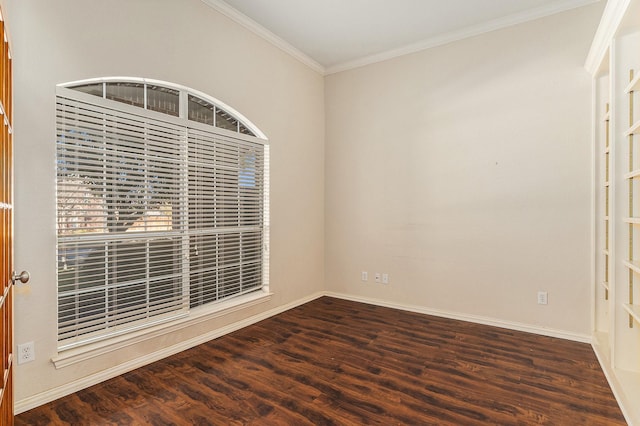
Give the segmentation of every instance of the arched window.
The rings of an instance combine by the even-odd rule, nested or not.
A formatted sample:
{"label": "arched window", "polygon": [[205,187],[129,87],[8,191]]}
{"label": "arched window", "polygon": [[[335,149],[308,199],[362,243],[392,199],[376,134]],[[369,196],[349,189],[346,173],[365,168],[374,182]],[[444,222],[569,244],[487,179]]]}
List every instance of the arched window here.
{"label": "arched window", "polygon": [[109,78],[63,84],[57,87],[57,232],[59,349],[66,349],[189,315],[190,310],[264,289],[268,283],[268,145],[265,135],[237,111],[202,93],[166,82],[129,78]]}

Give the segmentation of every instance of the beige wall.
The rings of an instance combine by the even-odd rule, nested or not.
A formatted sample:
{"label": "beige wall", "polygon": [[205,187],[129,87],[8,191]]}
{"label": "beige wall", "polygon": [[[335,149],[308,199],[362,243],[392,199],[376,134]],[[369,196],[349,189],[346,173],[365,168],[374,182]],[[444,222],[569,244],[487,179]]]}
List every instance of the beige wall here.
{"label": "beige wall", "polygon": [[[590,79],[582,66],[603,5],[591,6],[324,78],[197,0],[56,0],[0,0],[7,5],[15,56],[16,269],[31,269],[31,292],[22,286],[16,298],[16,342],[35,341],[37,361],[16,368],[16,398],[18,402],[244,319],[325,290],[387,302],[585,335],[589,332],[590,280]],[[54,109],[55,84],[85,78],[116,75],[145,77],[174,82],[208,93],[240,111],[266,133],[271,143],[271,301],[187,329],[57,371],[49,361],[56,352]],[[390,273],[390,285],[373,284],[374,272]],[[549,291],[548,306],[536,305],[537,290]],[[360,271],[369,271],[369,283],[360,282]]]}
{"label": "beige wall", "polygon": [[[326,77],[326,142],[326,288],[331,291],[429,310],[493,319],[506,324],[519,324],[587,337],[590,331],[590,202],[591,180],[590,77],[582,67],[603,6],[597,4],[362,68]],[[374,284],[373,272],[390,273],[389,285]],[[537,291],[548,291],[549,305],[537,305]],[[369,283],[360,282],[360,271],[369,271]]]}
{"label": "beige wall", "polygon": [[[63,385],[228,324],[300,299],[322,290],[324,282],[324,86],[323,77],[197,0],[82,0],[20,0],[9,4],[14,53],[15,97],[15,193],[16,269],[30,269],[32,274],[31,293],[21,286],[15,302],[17,343],[34,341],[37,360],[16,368],[16,399],[18,404],[26,398]],[[57,371],[49,360],[56,354],[55,177],[55,87],[57,83],[102,76],[139,76],[178,83],[214,96],[242,113],[269,137],[271,149],[271,288],[274,295],[270,302],[204,323],[183,332],[163,337]]]}

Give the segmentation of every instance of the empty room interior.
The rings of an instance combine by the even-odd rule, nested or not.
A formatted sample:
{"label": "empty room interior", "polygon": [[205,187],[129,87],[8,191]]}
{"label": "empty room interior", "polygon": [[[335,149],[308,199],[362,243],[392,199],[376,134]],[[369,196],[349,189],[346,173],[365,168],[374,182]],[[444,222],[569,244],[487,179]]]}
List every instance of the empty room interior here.
{"label": "empty room interior", "polygon": [[[640,424],[640,262],[640,46],[640,0],[332,1],[259,0],[0,0],[13,71],[13,269],[30,271],[30,281],[13,285],[13,403],[17,424],[365,424]],[[144,370],[168,387],[152,402],[142,402],[143,385],[134,392],[132,413],[107,412],[128,397],[107,396],[120,381],[133,388]],[[172,393],[215,381],[228,401],[189,404]],[[552,393],[558,385],[570,400],[566,405]],[[591,401],[593,391],[613,402]],[[516,373],[516,360],[531,369]],[[180,385],[178,372],[194,385]],[[475,389],[474,376],[488,387]],[[455,388],[445,391],[437,378]]]}

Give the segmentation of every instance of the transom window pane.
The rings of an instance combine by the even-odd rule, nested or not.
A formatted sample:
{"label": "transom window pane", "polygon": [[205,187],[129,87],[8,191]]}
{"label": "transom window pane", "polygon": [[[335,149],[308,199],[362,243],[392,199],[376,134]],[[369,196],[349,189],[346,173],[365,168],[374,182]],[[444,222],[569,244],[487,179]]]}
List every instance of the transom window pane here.
{"label": "transom window pane", "polygon": [[114,83],[106,83],[106,92],[105,97],[108,99],[144,108],[144,84],[139,83],[119,82]]}
{"label": "transom window pane", "polygon": [[179,116],[179,91],[155,85],[147,85],[147,109],[175,116]]}
{"label": "transom window pane", "polygon": [[214,124],[214,105],[203,100],[193,95],[189,95],[188,110],[188,118],[189,120],[213,126]]}
{"label": "transom window pane", "polygon": [[74,90],[100,97],[103,97],[103,83],[98,83],[94,84],[89,84],[77,86],[74,87]]}
{"label": "transom window pane", "polygon": [[255,136],[244,124],[240,123],[239,124],[239,132],[243,134],[254,136]]}
{"label": "transom window pane", "polygon": [[233,131],[238,131],[238,120],[225,111],[220,109],[216,108],[216,120],[215,125],[220,128]]}

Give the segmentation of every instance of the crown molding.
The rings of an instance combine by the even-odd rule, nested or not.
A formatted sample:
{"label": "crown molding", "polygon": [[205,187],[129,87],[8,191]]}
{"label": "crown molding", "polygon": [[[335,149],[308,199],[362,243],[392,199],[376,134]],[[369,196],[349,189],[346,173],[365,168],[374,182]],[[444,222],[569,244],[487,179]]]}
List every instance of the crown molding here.
{"label": "crown molding", "polygon": [[[222,0],[201,0],[201,1],[295,58],[315,71],[323,75],[327,75],[345,71],[440,46],[500,29],[519,24],[595,3],[601,0],[566,0],[526,11],[447,33],[399,48],[325,67],[286,41],[245,15]],[[610,0],[606,7],[610,10],[609,3],[624,3],[628,4],[630,0]],[[619,13],[616,8],[616,17]]]}
{"label": "crown molding", "polygon": [[325,75],[325,67],[283,39],[273,33],[252,19],[232,7],[222,0],[202,0],[202,2],[246,28],[265,40],[287,53],[320,74]]}
{"label": "crown molding", "polygon": [[[283,39],[273,33],[252,19],[232,7],[222,0],[203,0],[201,1],[295,58],[315,71],[323,75],[328,75],[364,66],[447,44],[493,31],[537,19],[598,2],[599,0],[567,0],[551,5],[544,6],[526,11],[447,33],[399,48],[325,67]],[[630,0],[610,0],[609,3],[624,3],[628,4]]]}
{"label": "crown molding", "polygon": [[541,7],[489,21],[447,33],[396,49],[391,50],[328,67],[326,71],[326,75],[337,73],[410,54],[431,48],[440,46],[493,31],[523,23],[595,3],[601,0],[566,0],[555,4]]}
{"label": "crown molding", "polygon": [[609,48],[609,45],[614,36],[616,31],[620,24],[630,4],[630,0],[608,0],[599,25],[595,35],[585,63],[585,67],[591,74],[595,76],[600,68]]}

